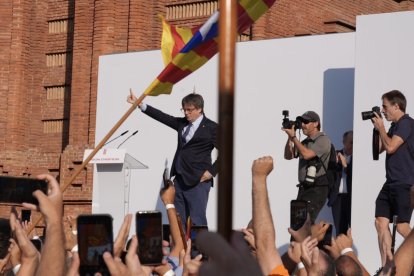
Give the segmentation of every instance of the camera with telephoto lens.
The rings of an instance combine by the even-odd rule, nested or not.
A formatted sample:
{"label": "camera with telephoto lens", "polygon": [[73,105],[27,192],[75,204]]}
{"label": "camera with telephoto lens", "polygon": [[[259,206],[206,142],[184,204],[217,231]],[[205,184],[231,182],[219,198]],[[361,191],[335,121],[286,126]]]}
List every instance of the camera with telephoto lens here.
{"label": "camera with telephoto lens", "polygon": [[319,170],[322,164],[316,159],[313,159],[309,161],[309,162],[306,169],[306,174],[304,184],[306,187],[310,187],[315,185],[316,174]]}
{"label": "camera with telephoto lens", "polygon": [[362,120],[366,120],[371,119],[375,117],[375,114],[378,114],[380,118],[381,116],[380,107],[376,106],[374,106],[371,111],[367,111],[361,112],[362,118]]}
{"label": "camera with telephoto lens", "polygon": [[284,117],[282,121],[282,127],[285,129],[291,129],[293,125],[295,130],[300,129],[301,129],[301,125],[302,121],[301,121],[300,117],[297,117],[295,121],[291,121],[289,118],[289,112],[288,110],[284,110],[283,109],[282,114]]}

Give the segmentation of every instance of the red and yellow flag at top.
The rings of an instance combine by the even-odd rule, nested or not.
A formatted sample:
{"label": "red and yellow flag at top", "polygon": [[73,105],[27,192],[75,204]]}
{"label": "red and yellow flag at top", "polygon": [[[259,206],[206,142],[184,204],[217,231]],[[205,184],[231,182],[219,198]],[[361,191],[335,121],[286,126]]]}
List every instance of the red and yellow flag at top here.
{"label": "red and yellow flag at top", "polygon": [[[161,46],[162,55],[165,66],[163,70],[145,91],[144,94],[151,96],[157,96],[161,94],[170,94],[172,90],[173,85],[201,67],[217,53],[218,49],[218,23],[219,13],[217,10],[205,23],[192,29],[178,27],[168,24],[163,17],[163,30]],[[238,33],[241,34],[259,18],[273,5],[276,0],[239,0],[237,6],[237,15]]]}

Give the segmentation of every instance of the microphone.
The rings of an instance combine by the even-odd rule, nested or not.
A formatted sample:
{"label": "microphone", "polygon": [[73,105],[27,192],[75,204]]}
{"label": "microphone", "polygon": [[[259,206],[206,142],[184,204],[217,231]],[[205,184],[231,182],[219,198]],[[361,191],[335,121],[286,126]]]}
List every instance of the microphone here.
{"label": "microphone", "polygon": [[129,130],[127,130],[125,131],[118,136],[105,143],[103,146],[104,146],[119,138],[129,132]]}
{"label": "microphone", "polygon": [[134,132],[123,141],[123,142],[118,145],[117,149],[119,149],[121,145],[122,145],[129,139],[133,136],[137,134],[138,132],[138,130],[137,130]]}

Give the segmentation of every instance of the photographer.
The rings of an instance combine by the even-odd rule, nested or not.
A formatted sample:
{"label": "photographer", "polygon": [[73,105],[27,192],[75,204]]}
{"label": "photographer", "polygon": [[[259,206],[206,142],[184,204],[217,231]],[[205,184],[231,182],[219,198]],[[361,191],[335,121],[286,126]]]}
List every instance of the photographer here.
{"label": "photographer", "polygon": [[387,134],[382,117],[376,113],[372,121],[376,130],[378,130],[380,138],[380,152],[386,151],[386,181],[381,190],[376,200],[375,221],[383,267],[391,252],[392,237],[389,229],[389,225],[394,215],[398,215],[397,226],[397,230],[399,234],[406,238],[411,229],[409,225],[413,209],[410,205],[410,189],[414,182],[414,154],[413,150],[414,140],[414,120],[405,113],[406,105],[406,98],[399,90],[393,90],[382,95],[382,112],[386,120],[392,122]]}
{"label": "photographer", "polygon": [[[308,201],[308,207],[312,223],[313,223],[324,205],[328,194],[328,180],[326,176],[326,170],[330,156],[331,142],[329,138],[324,133],[320,131],[321,127],[319,115],[313,111],[307,111],[294,122],[290,128],[282,128],[288,136],[284,155],[285,159],[290,160],[296,157],[295,154],[297,151],[299,159],[299,166],[298,170],[299,188],[297,199]],[[307,138],[301,142],[296,136],[296,129],[299,125],[302,129],[303,133]]]}

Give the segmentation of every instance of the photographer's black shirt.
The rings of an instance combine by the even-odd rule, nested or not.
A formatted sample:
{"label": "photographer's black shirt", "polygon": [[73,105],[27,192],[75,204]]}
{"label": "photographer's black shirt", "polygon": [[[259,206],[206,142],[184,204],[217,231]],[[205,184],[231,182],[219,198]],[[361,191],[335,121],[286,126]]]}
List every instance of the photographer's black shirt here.
{"label": "photographer's black shirt", "polygon": [[390,128],[388,132],[388,136],[391,137],[395,135],[399,136],[404,142],[392,155],[387,153],[386,158],[386,183],[414,184],[414,152],[410,152],[409,144],[414,144],[410,139],[414,139],[414,120],[408,114],[404,114],[396,123],[392,123]]}

